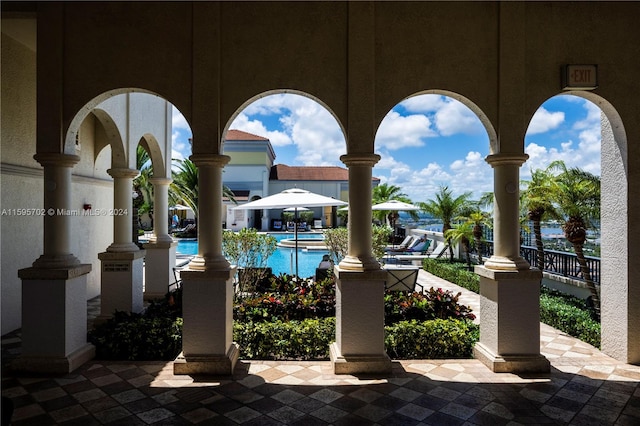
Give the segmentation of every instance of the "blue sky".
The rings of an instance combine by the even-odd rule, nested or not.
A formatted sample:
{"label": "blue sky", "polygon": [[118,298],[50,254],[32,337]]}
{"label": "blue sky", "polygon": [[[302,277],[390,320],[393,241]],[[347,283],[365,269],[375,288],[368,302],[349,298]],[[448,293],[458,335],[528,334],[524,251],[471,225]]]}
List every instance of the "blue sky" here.
{"label": "blue sky", "polygon": [[[449,97],[430,94],[411,97],[398,104],[389,112],[380,125],[375,138],[375,151],[383,157],[372,172],[381,182],[399,186],[413,202],[431,200],[441,184],[449,186],[456,195],[471,190],[477,198],[484,191],[493,191],[493,169],[483,160],[489,153],[488,136],[476,115],[461,103]],[[344,136],[333,116],[317,102],[300,95],[280,94],[264,97],[251,104],[236,117],[231,127],[269,138],[276,152],[276,163],[291,165],[336,165],[344,167],[338,158],[346,152]],[[600,175],[600,109],[594,104],[576,96],[558,95],[543,103],[531,120],[525,140],[525,150],[530,157],[521,170],[521,179],[527,179],[532,169],[544,168],[553,160],[563,160],[569,166],[576,166],[595,174]],[[190,155],[189,139],[191,132],[184,118],[174,108],[173,127],[173,158],[184,158]]]}

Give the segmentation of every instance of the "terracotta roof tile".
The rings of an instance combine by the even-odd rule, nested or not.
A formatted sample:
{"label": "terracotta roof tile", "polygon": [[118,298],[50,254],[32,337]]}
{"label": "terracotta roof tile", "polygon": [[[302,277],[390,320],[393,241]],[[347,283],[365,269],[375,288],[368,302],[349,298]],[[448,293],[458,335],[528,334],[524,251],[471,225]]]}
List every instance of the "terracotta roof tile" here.
{"label": "terracotta roof tile", "polygon": [[[269,180],[292,181],[349,181],[349,173],[348,169],[336,166],[290,166],[282,164],[272,166]],[[373,178],[374,181],[378,181],[378,178]]]}
{"label": "terracotta roof tile", "polygon": [[234,129],[231,129],[227,131],[224,139],[227,140],[250,141],[267,141],[270,139],[260,136],[256,135],[246,132]]}

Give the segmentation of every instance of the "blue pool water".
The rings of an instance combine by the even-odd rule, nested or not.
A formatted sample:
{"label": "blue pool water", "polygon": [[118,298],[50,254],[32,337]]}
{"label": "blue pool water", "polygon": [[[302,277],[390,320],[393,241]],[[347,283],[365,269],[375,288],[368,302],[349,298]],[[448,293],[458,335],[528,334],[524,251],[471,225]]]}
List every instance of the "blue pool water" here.
{"label": "blue pool water", "polygon": [[[278,247],[272,256],[270,256],[267,262],[267,266],[272,268],[273,273],[277,275],[281,273],[295,274],[295,257],[293,248]],[[329,253],[325,250],[314,250],[298,249],[298,266],[299,276],[305,278],[310,277],[315,275],[315,270],[321,260],[323,255]],[[177,248],[177,254],[192,255],[197,254],[197,241],[193,240],[179,240]],[[322,238],[323,234],[304,233],[300,233],[299,238],[309,239]],[[293,233],[274,233],[273,235],[278,241],[288,238],[293,238]]]}

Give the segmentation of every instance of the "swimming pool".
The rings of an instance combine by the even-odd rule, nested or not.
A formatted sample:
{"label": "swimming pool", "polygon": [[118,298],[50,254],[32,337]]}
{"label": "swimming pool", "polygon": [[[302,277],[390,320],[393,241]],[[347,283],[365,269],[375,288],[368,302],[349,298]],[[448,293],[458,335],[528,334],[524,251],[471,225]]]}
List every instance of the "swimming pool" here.
{"label": "swimming pool", "polygon": [[[282,247],[277,247],[276,251],[269,258],[267,262],[267,266],[272,268],[273,273],[277,275],[282,273],[295,274],[295,249]],[[322,259],[323,255],[329,252],[326,250],[309,250],[298,248],[298,269],[300,277],[306,278],[315,275],[315,270]],[[187,255],[197,255],[197,240],[178,240],[177,253]],[[323,235],[319,233],[300,233],[298,238],[312,239],[323,238]],[[272,235],[279,241],[283,239],[293,238],[293,233],[273,233]]]}

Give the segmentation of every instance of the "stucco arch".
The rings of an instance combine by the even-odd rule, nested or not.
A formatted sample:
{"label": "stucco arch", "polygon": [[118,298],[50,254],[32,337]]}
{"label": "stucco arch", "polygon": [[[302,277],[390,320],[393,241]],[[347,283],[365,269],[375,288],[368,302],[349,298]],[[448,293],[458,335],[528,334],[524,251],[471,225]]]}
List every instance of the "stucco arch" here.
{"label": "stucco arch", "polygon": [[[452,91],[441,89],[428,89],[411,94],[398,102],[399,103],[419,95],[426,95],[430,94],[444,96],[451,98],[461,103],[471,110],[479,119],[489,138],[489,155],[499,153],[499,147],[497,133],[493,124],[489,118],[481,108],[474,102],[470,99],[458,93]],[[379,118],[377,124],[377,130],[378,130],[385,116]],[[397,104],[389,106],[388,111],[389,111],[395,107]]]}
{"label": "stucco arch", "polygon": [[75,154],[75,137],[84,119],[102,103],[115,96],[124,94],[137,92],[140,93],[147,93],[152,95],[161,96],[153,92],[144,89],[134,88],[119,88],[104,92],[92,98],[79,109],[66,127],[65,131],[64,148],[64,153],[69,154]]}
{"label": "stucco arch", "polygon": [[[333,109],[319,98],[306,92],[294,89],[274,89],[263,92],[248,99],[237,108],[228,120],[223,130],[222,135],[225,135],[228,130],[235,119],[240,113],[250,105],[258,100],[272,95],[287,94],[292,94],[301,96],[313,100],[330,113],[336,121],[345,139],[347,151],[349,151],[349,143],[347,137],[347,133],[343,124]],[[219,152],[222,152],[224,147],[224,139],[219,142]]]}
{"label": "stucco arch", "polygon": [[[165,161],[171,161],[170,157],[165,159],[156,137],[151,134],[146,134],[140,139],[139,144],[148,152],[153,168],[153,177],[167,177],[165,171],[166,170]],[[167,157],[171,155],[171,153],[167,153]]]}
{"label": "stucco arch", "polygon": [[96,108],[91,111],[91,113],[101,125],[100,130],[104,133],[101,135],[97,135],[96,140],[94,163],[102,150],[107,146],[111,146],[111,161],[112,167],[119,167],[123,168],[127,166],[127,158],[123,142],[122,136],[117,126],[109,113],[101,109]]}

